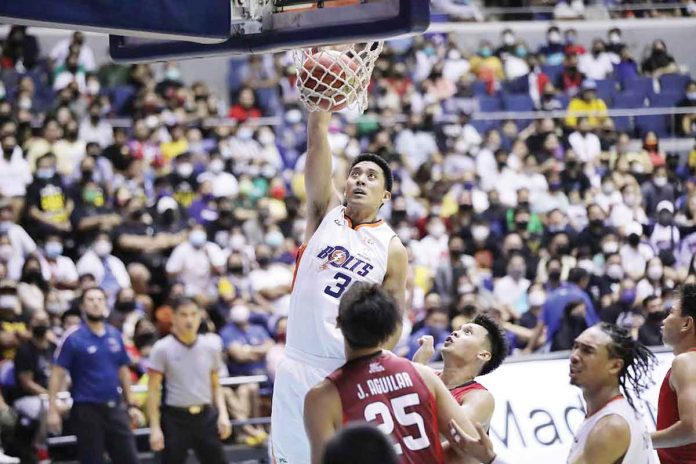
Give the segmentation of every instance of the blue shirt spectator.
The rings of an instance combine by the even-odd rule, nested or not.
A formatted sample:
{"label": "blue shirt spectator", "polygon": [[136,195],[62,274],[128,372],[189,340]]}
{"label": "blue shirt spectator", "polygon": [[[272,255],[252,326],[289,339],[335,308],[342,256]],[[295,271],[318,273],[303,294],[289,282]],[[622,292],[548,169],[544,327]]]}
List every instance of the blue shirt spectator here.
{"label": "blue shirt spectator", "polygon": [[576,301],[583,301],[586,308],[586,314],[585,318],[588,326],[592,326],[600,321],[590,297],[583,289],[589,282],[589,274],[586,270],[579,268],[575,268],[570,271],[567,283],[549,294],[545,303],[542,309],[542,320],[547,329],[547,340],[551,340],[554,334],[559,328],[565,307],[570,303]]}
{"label": "blue shirt spectator", "polygon": [[110,325],[106,325],[104,334],[99,335],[91,331],[87,325],[83,323],[65,336],[56,351],[55,358],[55,363],[68,371],[71,378],[71,396],[75,402],[88,403],[99,403],[120,402],[121,398],[120,383],[118,372],[120,367],[130,363],[120,332]]}
{"label": "blue shirt spectator", "polygon": [[440,359],[440,351],[445,341],[450,334],[448,312],[442,308],[434,308],[429,310],[425,318],[423,327],[413,332],[409,338],[408,345],[408,353],[407,358],[411,360],[420,346],[418,341],[422,336],[429,335],[433,337],[435,350],[434,359]]}
{"label": "blue shirt spectator", "polygon": [[220,332],[228,358],[228,369],[230,376],[266,374],[265,355],[273,344],[272,340],[266,329],[258,325],[249,323],[249,310],[244,304],[236,304],[230,311],[231,322],[226,325]]}

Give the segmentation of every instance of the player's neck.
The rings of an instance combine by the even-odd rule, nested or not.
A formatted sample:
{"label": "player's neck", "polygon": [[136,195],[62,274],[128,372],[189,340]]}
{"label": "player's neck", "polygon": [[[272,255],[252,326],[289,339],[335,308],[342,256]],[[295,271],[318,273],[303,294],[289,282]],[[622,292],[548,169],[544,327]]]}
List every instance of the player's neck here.
{"label": "player's neck", "polygon": [[346,356],[346,360],[349,361],[356,359],[374,354],[381,351],[380,347],[361,348],[357,349],[353,349],[349,347],[346,347],[345,352]]}
{"label": "player's neck", "polygon": [[594,414],[609,403],[612,399],[621,394],[618,385],[604,385],[591,389],[583,389],[583,394],[587,407],[587,417],[588,417]]}
{"label": "player's neck", "polygon": [[173,334],[182,344],[187,345],[193,345],[197,338],[197,333],[192,331],[190,332],[186,332],[173,330]]}
{"label": "player's neck", "polygon": [[449,363],[445,360],[441,375],[441,379],[448,388],[453,388],[464,384],[474,379],[478,373],[478,368],[472,363],[460,365],[453,365],[453,363]]}
{"label": "player's neck", "polygon": [[673,352],[675,356],[679,355],[688,351],[696,349],[696,338],[692,337],[688,337],[690,338],[685,338],[678,343],[673,346]]}
{"label": "player's neck", "polygon": [[351,207],[349,203],[345,210],[345,215],[350,219],[353,228],[361,224],[370,223],[375,221],[377,217],[377,211],[372,211],[355,207]]}

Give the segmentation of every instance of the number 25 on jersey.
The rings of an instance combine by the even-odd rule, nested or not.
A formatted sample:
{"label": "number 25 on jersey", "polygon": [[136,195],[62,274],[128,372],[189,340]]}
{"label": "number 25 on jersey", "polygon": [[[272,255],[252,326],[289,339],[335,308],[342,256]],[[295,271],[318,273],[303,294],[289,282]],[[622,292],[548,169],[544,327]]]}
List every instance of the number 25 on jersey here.
{"label": "number 25 on jersey", "polygon": [[[364,414],[365,421],[371,422],[376,421],[379,416],[381,423],[377,426],[381,431],[397,440],[401,441],[409,450],[416,451],[424,449],[430,446],[430,442],[427,435],[423,419],[416,411],[407,412],[406,408],[419,405],[420,403],[417,393],[412,393],[406,395],[391,399],[391,408],[383,402],[377,401],[369,404],[365,407]],[[395,427],[394,418],[402,427],[417,426],[418,430],[418,437],[408,435],[401,437],[392,435]],[[395,443],[394,445],[396,454],[403,454],[401,443]]]}

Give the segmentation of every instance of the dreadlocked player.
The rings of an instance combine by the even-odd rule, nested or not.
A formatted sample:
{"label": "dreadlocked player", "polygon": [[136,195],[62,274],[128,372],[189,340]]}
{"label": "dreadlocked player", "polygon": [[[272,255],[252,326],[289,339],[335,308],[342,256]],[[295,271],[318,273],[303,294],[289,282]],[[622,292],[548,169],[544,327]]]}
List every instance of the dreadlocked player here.
{"label": "dreadlocked player", "polygon": [[[603,323],[587,329],[576,338],[570,357],[570,383],[581,388],[587,407],[587,415],[576,434],[568,459],[568,464],[654,464],[658,462],[652,447],[648,431],[642,419],[635,409],[631,391],[640,396],[650,385],[650,373],[655,364],[655,357],[646,347],[631,338],[629,332],[611,324]],[[476,426],[479,437],[471,438],[452,421],[454,444],[460,451],[475,457],[485,463],[504,464],[495,454],[491,443],[480,425]]]}

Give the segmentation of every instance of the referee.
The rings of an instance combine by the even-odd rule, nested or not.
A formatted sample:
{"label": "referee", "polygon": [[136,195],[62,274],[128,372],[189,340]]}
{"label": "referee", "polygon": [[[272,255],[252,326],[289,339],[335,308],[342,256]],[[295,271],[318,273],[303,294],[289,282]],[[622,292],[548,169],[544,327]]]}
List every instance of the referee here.
{"label": "referee", "polygon": [[[197,334],[201,320],[201,311],[197,303],[189,299],[183,299],[176,302],[173,307],[172,333],[154,344],[150,356],[150,362],[147,407],[150,424],[150,445],[153,451],[162,451],[162,464],[186,463],[189,449],[193,449],[199,461],[206,464],[219,464],[226,463],[221,441],[229,437],[231,428],[224,398],[219,383],[219,371],[222,366],[222,342],[216,334]],[[160,396],[160,388],[164,385]],[[213,400],[216,408],[212,408]]]}

